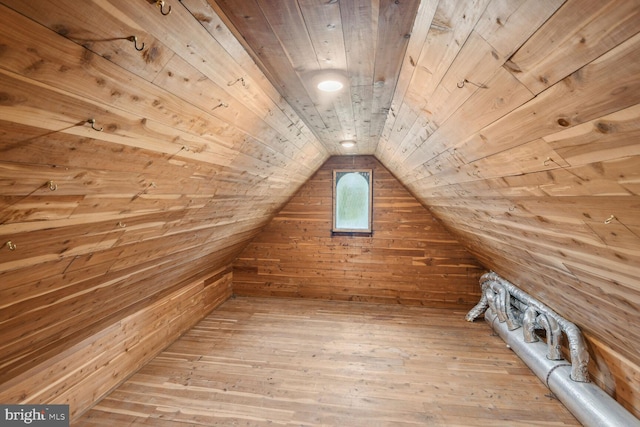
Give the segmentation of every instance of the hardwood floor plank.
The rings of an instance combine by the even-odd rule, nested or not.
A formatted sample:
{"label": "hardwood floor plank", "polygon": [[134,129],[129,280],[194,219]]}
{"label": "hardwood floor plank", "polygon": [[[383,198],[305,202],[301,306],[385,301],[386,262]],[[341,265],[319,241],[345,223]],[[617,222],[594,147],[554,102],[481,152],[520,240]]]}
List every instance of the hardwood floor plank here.
{"label": "hardwood floor plank", "polygon": [[78,426],[105,426],[109,421],[128,426],[239,425],[353,426],[496,425],[501,426],[548,425],[580,425],[558,401],[550,397],[550,392],[483,322],[467,323],[463,311],[328,301],[238,297],[227,301],[94,407],[74,424]]}

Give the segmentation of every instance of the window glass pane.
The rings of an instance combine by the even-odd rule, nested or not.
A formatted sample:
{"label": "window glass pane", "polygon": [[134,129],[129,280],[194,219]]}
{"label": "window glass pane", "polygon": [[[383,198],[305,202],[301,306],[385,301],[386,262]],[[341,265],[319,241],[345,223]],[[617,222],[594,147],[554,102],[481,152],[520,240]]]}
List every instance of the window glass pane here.
{"label": "window glass pane", "polygon": [[371,212],[370,205],[371,202],[370,197],[371,193],[370,184],[370,172],[364,171],[335,171],[335,196],[334,227],[336,231],[343,230],[355,230],[370,231],[370,216]]}

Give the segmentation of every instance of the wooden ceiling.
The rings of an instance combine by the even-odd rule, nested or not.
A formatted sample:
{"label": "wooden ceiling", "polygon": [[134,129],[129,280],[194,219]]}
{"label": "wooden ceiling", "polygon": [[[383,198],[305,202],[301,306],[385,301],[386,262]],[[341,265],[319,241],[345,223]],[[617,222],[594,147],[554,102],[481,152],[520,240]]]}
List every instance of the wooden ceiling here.
{"label": "wooden ceiling", "polygon": [[[420,2],[416,0],[395,1],[391,0],[374,1],[368,0],[341,1],[333,0],[252,0],[248,1],[218,0],[214,4],[227,20],[252,57],[284,98],[312,130],[331,154],[373,154],[390,111],[391,102],[398,80]],[[347,84],[343,91],[333,94],[323,93],[316,88],[317,78],[334,72],[343,74]],[[344,149],[338,143],[343,140],[356,140],[356,149]],[[420,10],[421,16],[434,6],[425,3]]]}
{"label": "wooden ceiling", "polygon": [[[6,377],[31,365],[34,346],[50,352],[63,340],[79,340],[89,327],[135,311],[144,299],[224,268],[332,154],[373,154],[482,262],[579,325],[598,352],[619,363],[628,396],[640,395],[640,74],[640,4],[627,0],[350,0],[164,0],[170,15],[163,16],[153,0],[22,1],[0,0],[0,235],[4,240],[0,255],[2,354],[0,369]],[[347,77],[347,89],[328,99],[316,92],[310,80],[321,70],[339,71]],[[353,152],[341,148],[337,142],[353,138],[359,142]]]}

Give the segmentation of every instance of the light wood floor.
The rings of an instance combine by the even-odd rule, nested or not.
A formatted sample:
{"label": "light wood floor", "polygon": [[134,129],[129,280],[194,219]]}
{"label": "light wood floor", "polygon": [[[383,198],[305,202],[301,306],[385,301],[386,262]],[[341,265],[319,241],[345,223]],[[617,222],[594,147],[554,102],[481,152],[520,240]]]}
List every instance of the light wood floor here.
{"label": "light wood floor", "polygon": [[482,321],[471,324],[464,320],[464,312],[409,307],[326,301],[249,298],[236,298],[226,302],[83,416],[75,425],[80,426],[286,426],[529,426],[536,425],[553,426],[580,425],[489,327]]}

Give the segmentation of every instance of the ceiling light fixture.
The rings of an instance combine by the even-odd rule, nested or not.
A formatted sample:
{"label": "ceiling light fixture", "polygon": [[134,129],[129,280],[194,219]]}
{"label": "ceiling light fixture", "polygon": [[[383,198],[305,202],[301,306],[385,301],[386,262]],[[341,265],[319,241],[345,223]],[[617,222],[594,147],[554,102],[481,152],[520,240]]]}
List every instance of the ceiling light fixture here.
{"label": "ceiling light fixture", "polygon": [[322,91],[327,92],[335,92],[340,90],[345,86],[340,81],[334,80],[323,80],[317,84],[317,88]]}
{"label": "ceiling light fixture", "polygon": [[340,142],[340,144],[345,148],[351,148],[355,146],[356,145],[356,141],[352,140],[345,140]]}
{"label": "ceiling light fixture", "polygon": [[342,70],[326,69],[328,70],[318,70],[307,73],[305,79],[307,79],[311,87],[316,89],[321,92],[328,93],[336,93],[342,90],[348,86],[349,82],[348,78],[345,72]]}

